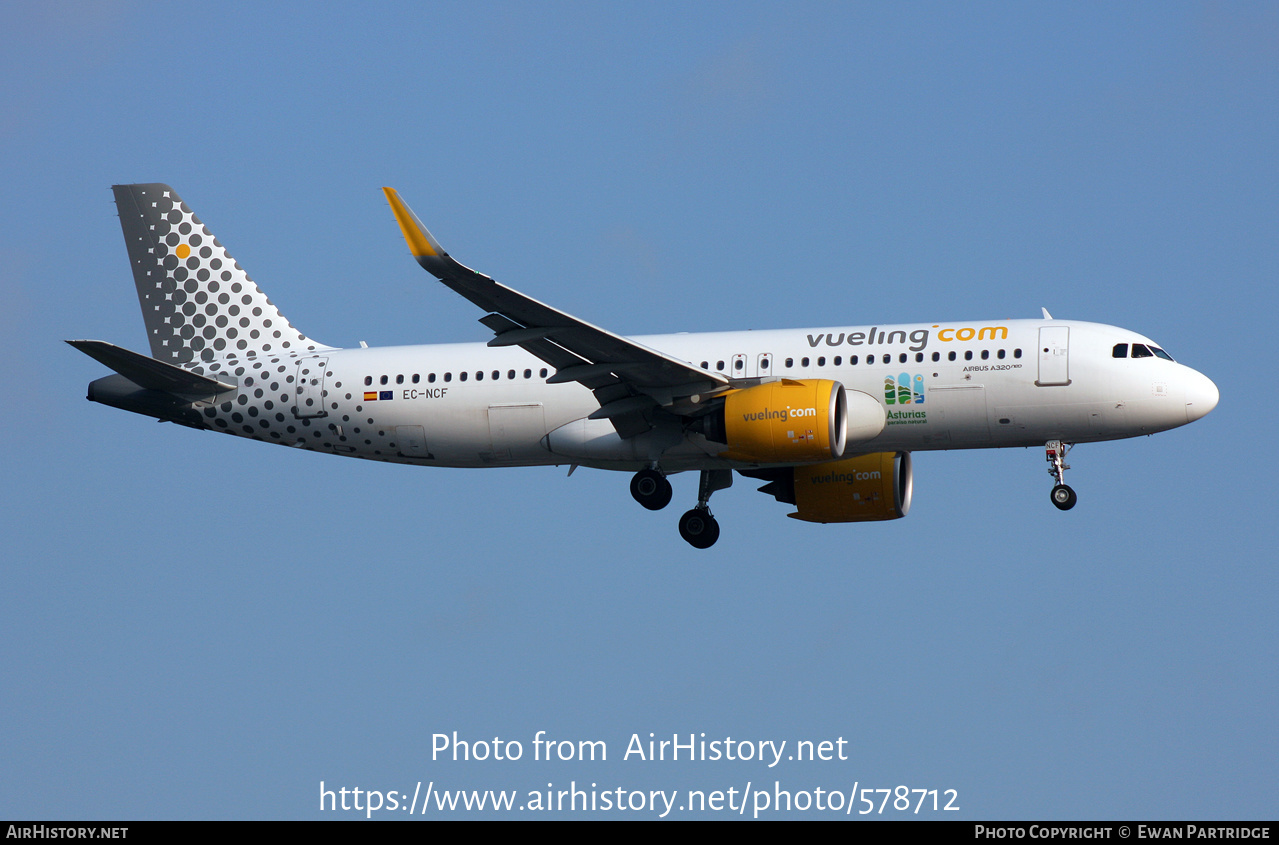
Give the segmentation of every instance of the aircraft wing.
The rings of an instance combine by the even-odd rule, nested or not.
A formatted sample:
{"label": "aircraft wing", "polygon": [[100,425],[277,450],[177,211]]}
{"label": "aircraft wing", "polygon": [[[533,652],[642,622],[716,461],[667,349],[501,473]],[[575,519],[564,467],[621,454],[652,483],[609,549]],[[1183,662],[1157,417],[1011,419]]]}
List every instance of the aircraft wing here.
{"label": "aircraft wing", "polygon": [[412,254],[421,266],[452,289],[489,313],[479,321],[496,333],[488,346],[519,346],[555,368],[547,383],[579,382],[593,391],[601,407],[590,417],[611,420],[621,437],[631,437],[650,429],[655,412],[680,413],[678,400],[689,396],[716,393],[731,386],[723,374],[709,372],[581,320],[505,286],[455,261],[439,244],[393,188],[383,188]]}

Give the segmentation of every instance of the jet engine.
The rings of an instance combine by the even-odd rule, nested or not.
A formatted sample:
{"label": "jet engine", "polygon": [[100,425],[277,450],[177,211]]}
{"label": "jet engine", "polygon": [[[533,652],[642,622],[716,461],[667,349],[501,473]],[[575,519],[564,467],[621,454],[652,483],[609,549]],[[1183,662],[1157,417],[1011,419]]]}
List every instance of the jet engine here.
{"label": "jet engine", "polygon": [[754,477],[773,479],[759,489],[783,502],[796,505],[798,511],[787,516],[801,520],[820,523],[878,521],[902,518],[909,512],[913,488],[911,456],[909,452],[881,452],[862,455],[837,461],[802,466],[781,470],[769,470],[746,473]]}
{"label": "jet engine", "polygon": [[841,383],[830,380],[797,380],[783,379],[732,392],[726,396],[721,413],[714,416],[712,430],[707,432],[710,439],[727,444],[728,448],[719,455],[727,459],[757,463],[781,463],[823,461],[842,457],[847,442],[870,439],[881,432],[885,424],[885,413],[878,401],[864,393],[846,391]]}

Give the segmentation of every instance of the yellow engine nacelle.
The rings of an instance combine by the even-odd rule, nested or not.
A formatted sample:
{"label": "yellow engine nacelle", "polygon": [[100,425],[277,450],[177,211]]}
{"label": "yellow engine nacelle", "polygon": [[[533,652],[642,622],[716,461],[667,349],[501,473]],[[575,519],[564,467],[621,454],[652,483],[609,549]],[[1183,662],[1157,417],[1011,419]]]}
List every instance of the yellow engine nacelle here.
{"label": "yellow engine nacelle", "polygon": [[847,400],[845,390],[841,383],[829,380],[797,380],[783,379],[730,393],[724,400],[724,432],[728,450],[719,454],[723,458],[761,463],[822,461],[842,457],[847,437]]}
{"label": "yellow engine nacelle", "polygon": [[829,380],[797,380],[784,379],[733,392],[726,396],[721,412],[707,432],[711,439],[728,444],[728,449],[719,455],[724,458],[755,463],[801,463],[837,459],[843,456],[846,443],[870,440],[881,433],[887,421],[883,407],[873,396],[857,391],[846,391],[841,383]]}
{"label": "yellow engine nacelle", "polygon": [[883,452],[863,455],[834,462],[793,468],[793,502],[799,511],[788,515],[799,520],[824,523],[891,520],[905,516],[909,511],[913,489],[913,479],[910,452]]}

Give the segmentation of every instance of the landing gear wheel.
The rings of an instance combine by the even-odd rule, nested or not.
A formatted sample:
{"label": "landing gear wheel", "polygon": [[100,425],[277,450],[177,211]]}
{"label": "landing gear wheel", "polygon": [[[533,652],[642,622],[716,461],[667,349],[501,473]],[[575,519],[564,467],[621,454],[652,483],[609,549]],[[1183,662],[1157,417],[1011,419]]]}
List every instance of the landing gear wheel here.
{"label": "landing gear wheel", "polygon": [[1064,511],[1073,508],[1077,501],[1077,496],[1071,487],[1063,484],[1059,484],[1053,488],[1050,495],[1053,503],[1057,508]]}
{"label": "landing gear wheel", "polygon": [[713,545],[718,539],[720,530],[717,522],[706,508],[694,508],[683,514],[679,521],[679,531],[682,538],[697,549],[706,549]]}
{"label": "landing gear wheel", "polygon": [[630,484],[630,492],[637,502],[647,509],[656,511],[666,507],[672,497],[672,484],[659,472],[652,469],[645,469],[636,473]]}

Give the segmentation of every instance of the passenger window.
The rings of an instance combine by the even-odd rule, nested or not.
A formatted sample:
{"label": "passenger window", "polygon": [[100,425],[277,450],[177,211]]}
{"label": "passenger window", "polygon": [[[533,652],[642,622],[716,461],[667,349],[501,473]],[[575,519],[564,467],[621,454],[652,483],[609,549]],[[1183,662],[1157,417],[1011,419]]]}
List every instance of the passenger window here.
{"label": "passenger window", "polygon": [[416,384],[420,383],[420,374],[414,373],[412,376],[412,383]]}
{"label": "passenger window", "polygon": [[546,378],[548,374],[548,370],[545,368],[541,368],[540,371],[540,377],[542,378]]}
{"label": "passenger window", "polygon": [[380,378],[380,385],[388,385],[388,376],[383,374]]}
{"label": "passenger window", "polygon": [[836,356],[833,361],[833,365],[837,367],[841,365],[842,361],[842,356]]}
{"label": "passenger window", "polygon": [[1022,349],[1018,348],[1014,350],[1014,358],[1018,359],[1022,357]]}
{"label": "passenger window", "polygon": [[371,386],[373,382],[372,376],[366,376],[363,383],[367,386]]}
{"label": "passenger window", "polygon": [[989,360],[989,350],[981,350],[981,360]]}
{"label": "passenger window", "polygon": [[396,383],[399,384],[403,384],[404,382],[404,378],[403,374],[398,374],[396,377]]}
{"label": "passenger window", "polygon": [[1128,350],[1128,343],[1119,343],[1114,346],[1112,352],[1112,357],[1118,359],[1127,358]]}
{"label": "passenger window", "polygon": [[964,354],[965,360],[972,360],[973,355],[971,350],[967,350]]}
{"label": "passenger window", "polygon": [[940,362],[940,353],[935,351],[932,355],[932,362]]}
{"label": "passenger window", "polygon": [[859,358],[855,355],[849,357],[849,364],[854,365],[858,364]]}
{"label": "passenger window", "polygon": [[452,374],[450,373],[445,373],[444,376],[444,382],[451,382],[452,378]]}
{"label": "passenger window", "polygon": [[922,352],[916,354],[915,359],[917,363],[923,362],[924,356]]}
{"label": "passenger window", "polygon": [[948,360],[951,361],[955,361],[956,359],[956,352],[952,351],[948,353]]}
{"label": "passenger window", "polygon": [[508,379],[514,380],[516,377],[516,371],[512,369],[508,371]]}
{"label": "passenger window", "polygon": [[434,383],[436,379],[436,374],[431,372],[428,376],[428,382],[430,383]]}
{"label": "passenger window", "polygon": [[807,356],[801,359],[801,367],[808,367],[810,364],[810,360]]}
{"label": "passenger window", "polygon": [[725,362],[721,360],[716,362],[716,369],[722,372],[725,368]]}
{"label": "passenger window", "polygon": [[702,369],[707,370],[709,369],[709,362],[705,361],[703,361],[700,365]]}
{"label": "passenger window", "polygon": [[908,359],[907,353],[901,353],[899,357],[899,363],[906,363]]}
{"label": "passenger window", "polygon": [[738,371],[742,371],[744,367],[744,361],[739,358],[734,361],[734,369]]}
{"label": "passenger window", "polygon": [[825,358],[826,357],[822,356],[817,359],[817,366],[821,367],[825,365]]}
{"label": "passenger window", "polygon": [[997,357],[1001,360],[1005,358],[1006,351],[1004,349],[1000,349],[997,353]]}
{"label": "passenger window", "polygon": [[791,368],[794,366],[794,362],[793,358],[786,358],[785,361],[785,365],[787,368]]}
{"label": "passenger window", "polygon": [[530,379],[532,375],[531,369],[525,369],[522,376],[526,379]]}

